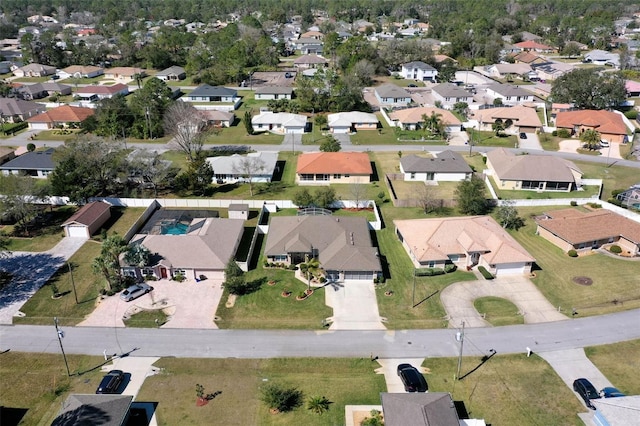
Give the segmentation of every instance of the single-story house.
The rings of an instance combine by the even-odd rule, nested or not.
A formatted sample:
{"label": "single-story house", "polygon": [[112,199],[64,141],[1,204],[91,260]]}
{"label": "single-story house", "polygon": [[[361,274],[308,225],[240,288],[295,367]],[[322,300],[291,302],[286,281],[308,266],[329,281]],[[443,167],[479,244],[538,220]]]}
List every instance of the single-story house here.
{"label": "single-story house", "polygon": [[1,165],[0,166],[0,170],[4,175],[15,174],[22,174],[36,178],[46,178],[55,169],[55,165],[52,159],[54,148],[50,148],[44,151],[35,151],[25,153]]}
{"label": "single-story house", "polygon": [[631,80],[625,80],[625,87],[627,91],[629,97],[636,97],[640,96],[640,82],[638,82]]}
{"label": "single-story house", "polygon": [[421,61],[414,61],[402,65],[400,74],[404,79],[408,79],[420,81],[428,81],[435,82],[438,72],[434,67]]}
{"label": "single-story house", "polygon": [[140,244],[148,249],[152,254],[150,264],[142,268],[121,263],[123,274],[141,279],[145,276],[153,276],[159,279],[171,278],[179,274],[189,279],[198,279],[201,275],[215,279],[224,279],[224,270],[227,263],[235,255],[244,231],[244,220],[220,218],[194,218],[188,226],[185,234],[175,235],[168,234],[162,235],[155,235],[137,234],[131,239],[131,244]]}
{"label": "single-story house", "polygon": [[528,133],[536,133],[542,129],[542,124],[535,108],[521,105],[510,107],[505,107],[491,108],[479,110],[472,110],[471,117],[479,123],[479,130],[488,131],[492,131],[493,124],[499,119],[504,123],[509,119],[513,124],[504,130],[505,133],[513,134],[517,134],[521,132]]}
{"label": "single-story house", "polygon": [[187,77],[184,68],[177,66],[172,66],[157,73],[155,76],[157,78],[164,81],[176,81],[183,80]]}
{"label": "single-story house", "polygon": [[499,148],[490,151],[486,154],[488,171],[493,178],[498,189],[513,190],[558,191],[569,192],[578,188],[581,184],[582,172],[573,162],[559,157],[528,154],[530,155],[517,155],[503,148]]}
{"label": "single-story house", "polygon": [[471,216],[467,217],[451,217],[405,220],[393,220],[396,234],[416,268],[444,268],[446,264],[454,264],[461,268],[469,269],[476,266],[484,266],[488,271],[497,276],[512,274],[529,274],[535,260],[507,231],[490,216]]}
{"label": "single-story house", "polygon": [[640,183],[633,185],[628,189],[616,195],[616,199],[620,201],[623,205],[636,210],[640,210]]}
{"label": "single-story house", "polygon": [[34,116],[46,111],[46,107],[43,105],[35,102],[12,98],[4,98],[0,97],[0,114],[2,115],[2,119],[6,122],[13,123],[24,121],[30,117]]}
{"label": "single-story house", "polygon": [[36,63],[32,63],[19,68],[18,68],[13,71],[14,76],[19,77],[43,77],[55,74],[56,72],[56,68],[48,65],[44,65]]}
{"label": "single-story house", "polygon": [[238,95],[237,90],[228,88],[223,86],[211,86],[207,84],[203,84],[182,98],[188,102],[208,103],[212,105],[225,106],[231,111],[236,109],[241,99]]}
{"label": "single-story house", "polygon": [[640,408],[640,395],[630,395],[621,397],[596,399],[592,400],[595,410],[593,416],[593,423],[597,425],[616,425],[633,424]]}
{"label": "single-story house", "polygon": [[264,86],[256,89],[255,91],[254,98],[257,100],[267,100],[292,99],[293,88],[289,87],[276,86],[270,85],[272,86]]}
{"label": "single-story house", "polygon": [[498,78],[508,78],[512,76],[524,77],[529,78],[533,75],[533,71],[530,65],[522,63],[499,63],[484,67],[486,73],[490,76]]}
{"label": "single-story house", "polygon": [[376,130],[378,127],[379,121],[376,115],[372,113],[368,113],[357,111],[353,111],[349,112],[341,112],[327,115],[329,129],[333,133],[348,133],[360,130]]}
{"label": "single-story house", "polygon": [[144,69],[133,67],[115,67],[104,70],[104,75],[106,79],[110,79],[124,84],[135,81],[137,76],[142,77],[140,78],[146,77],[146,70]]}
{"label": "single-story house", "polygon": [[130,395],[110,394],[70,394],[62,404],[57,416],[50,425],[55,426],[84,425],[117,426],[126,426],[130,419],[130,410],[134,396]]}
{"label": "single-story house", "polygon": [[98,201],[91,202],[83,206],[60,226],[64,227],[65,236],[70,237],[80,237],[89,238],[111,217],[110,206],[108,203]]}
{"label": "single-story house", "polygon": [[113,85],[91,85],[77,88],[76,94],[80,99],[94,101],[111,98],[117,95],[127,96],[129,93],[129,85],[118,83]]}
{"label": "single-story house", "polygon": [[434,157],[422,157],[414,154],[402,157],[400,161],[400,171],[404,176],[405,181],[441,182],[448,181],[462,181],[470,178],[473,172],[461,155],[453,151],[447,150],[439,153]]}
{"label": "single-story house", "polygon": [[372,282],[382,271],[378,250],[372,243],[368,222],[365,217],[352,217],[318,216],[308,216],[279,216],[271,218],[265,244],[265,257],[271,262],[275,262],[296,265],[312,258],[317,258],[325,272],[327,279],[331,281],[363,280]]}
{"label": "single-story house", "polygon": [[569,129],[578,138],[585,130],[595,130],[600,133],[601,139],[614,143],[624,143],[628,140],[627,133],[627,128],[620,114],[614,112],[603,110],[577,110],[573,111],[558,112],[556,116],[556,127]]}
{"label": "single-story house", "polygon": [[539,61],[531,64],[531,65],[536,75],[538,80],[546,81],[549,80],[554,80],[569,72],[570,72],[576,68],[572,63],[555,62]]}
{"label": "single-story house", "polygon": [[451,109],[454,104],[462,102],[469,104],[473,103],[473,94],[462,87],[452,83],[444,83],[436,85],[432,89],[432,94],[435,101],[439,101],[445,109]]}
{"label": "single-story house", "polygon": [[39,99],[54,95],[60,95],[64,96],[72,94],[72,87],[68,85],[57,83],[34,83],[36,84],[22,85],[15,90],[22,99],[29,100]]}
{"label": "single-story house", "polygon": [[296,50],[300,51],[300,53],[304,55],[309,54],[323,54],[323,42],[315,38],[305,38],[301,37],[296,40],[292,42]]}
{"label": "single-story house", "polygon": [[318,55],[306,54],[295,59],[293,63],[296,68],[304,69],[315,68],[325,68],[328,64],[328,60],[323,57]]}
{"label": "single-story house", "polygon": [[514,46],[526,51],[532,51],[540,53],[552,53],[556,51],[556,48],[538,42],[533,40],[528,40],[526,41],[515,43]]}
{"label": "single-story house", "polygon": [[390,393],[384,392],[380,394],[385,425],[390,426],[487,426],[483,419],[460,419],[454,401],[449,393],[440,392]]}
{"label": "single-story house", "polygon": [[302,153],[298,158],[296,173],[296,183],[300,185],[328,185],[334,183],[370,183],[371,174],[373,173],[371,162],[367,153],[359,152],[317,152],[313,153]]}
{"label": "single-story house", "polygon": [[545,213],[544,218],[535,220],[538,226],[536,233],[546,239],[566,252],[573,249],[578,251],[595,249],[605,245],[617,245],[634,257],[640,255],[640,223],[608,210],[600,209],[589,212],[583,212],[574,208],[569,208]]}
{"label": "single-story house", "polygon": [[619,68],[620,64],[620,54],[596,49],[586,53],[584,56],[583,62],[590,63],[603,66],[607,65],[611,66],[615,68]]}
{"label": "single-story house", "polygon": [[414,108],[410,108],[393,111],[388,116],[395,122],[396,126],[406,130],[417,130],[424,127],[424,117],[430,117],[432,113],[434,113],[439,116],[445,127],[445,132],[450,133],[458,133],[462,131],[462,123],[454,114],[447,110],[433,107],[418,107]]}
{"label": "single-story house", "polygon": [[533,53],[526,51],[522,51],[512,56],[516,64],[517,63],[523,63],[531,65],[532,67],[536,64],[541,63],[546,63],[547,60]]}
{"label": "single-story house", "polygon": [[517,105],[528,102],[534,102],[534,94],[520,87],[507,84],[494,84],[487,87],[486,91],[487,95],[493,99],[501,99],[503,105]]}
{"label": "single-story house", "polygon": [[271,182],[276,166],[278,158],[278,152],[254,152],[244,155],[235,154],[230,156],[207,157],[207,161],[210,165],[214,173],[213,183],[230,183],[251,181],[252,182]]}
{"label": "single-story house", "polygon": [[95,114],[95,110],[90,108],[78,107],[67,105],[63,105],[44,112],[40,114],[27,119],[30,129],[35,129],[44,130],[59,127],[64,127],[79,128],[82,122],[89,117]]}
{"label": "single-story house", "polygon": [[235,119],[235,113],[231,112],[216,110],[201,110],[200,112],[210,125],[212,125],[215,127],[230,127],[234,123]]}
{"label": "single-story house", "polygon": [[296,114],[283,112],[275,113],[271,111],[262,111],[259,115],[253,116],[251,121],[254,132],[264,132],[268,131],[280,134],[303,134],[307,126],[307,116],[300,114]]}
{"label": "single-story house", "polygon": [[381,105],[386,106],[406,106],[412,102],[411,95],[408,91],[396,85],[388,83],[389,84],[384,84],[375,88],[374,92],[375,96]]}
{"label": "single-story house", "polygon": [[73,65],[63,69],[58,72],[58,76],[62,79],[71,78],[94,78],[100,76],[104,74],[104,69],[100,67],[94,66],[89,66]]}

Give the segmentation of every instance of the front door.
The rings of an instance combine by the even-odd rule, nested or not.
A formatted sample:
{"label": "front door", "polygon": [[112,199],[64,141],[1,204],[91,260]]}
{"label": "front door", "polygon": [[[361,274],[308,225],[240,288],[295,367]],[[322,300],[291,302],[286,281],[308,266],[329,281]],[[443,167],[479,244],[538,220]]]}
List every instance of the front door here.
{"label": "front door", "polygon": [[474,266],[478,264],[479,260],[479,253],[475,252],[473,253],[472,253],[470,257],[471,259],[471,265]]}
{"label": "front door", "polygon": [[161,277],[164,279],[168,278],[167,277],[167,269],[165,268],[160,268]]}

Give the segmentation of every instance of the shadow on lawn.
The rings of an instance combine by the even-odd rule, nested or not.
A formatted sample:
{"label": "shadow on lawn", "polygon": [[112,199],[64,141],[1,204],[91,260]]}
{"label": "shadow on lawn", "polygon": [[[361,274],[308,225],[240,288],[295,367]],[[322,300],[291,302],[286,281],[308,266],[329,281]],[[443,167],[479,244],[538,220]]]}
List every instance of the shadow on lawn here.
{"label": "shadow on lawn", "polygon": [[52,277],[64,262],[64,258],[43,252],[44,253],[19,253],[0,260],[0,269],[4,270],[11,274],[13,278],[0,292],[0,309],[14,303],[27,300],[43,285]]}

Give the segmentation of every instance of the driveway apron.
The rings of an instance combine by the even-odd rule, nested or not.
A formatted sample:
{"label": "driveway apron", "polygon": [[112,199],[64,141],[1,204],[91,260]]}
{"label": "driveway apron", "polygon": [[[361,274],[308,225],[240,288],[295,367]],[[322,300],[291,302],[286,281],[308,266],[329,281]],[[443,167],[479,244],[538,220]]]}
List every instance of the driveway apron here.
{"label": "driveway apron", "polygon": [[331,324],[329,330],[382,330],[386,329],[379,314],[374,284],[370,282],[364,282],[355,280],[338,283],[328,284],[325,290],[325,304],[333,308],[333,316],[327,319]]}

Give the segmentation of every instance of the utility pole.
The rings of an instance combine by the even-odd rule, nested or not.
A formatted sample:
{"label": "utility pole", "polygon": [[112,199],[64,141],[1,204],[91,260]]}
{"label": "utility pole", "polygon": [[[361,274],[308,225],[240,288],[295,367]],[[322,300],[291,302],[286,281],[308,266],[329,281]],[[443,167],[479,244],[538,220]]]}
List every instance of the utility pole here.
{"label": "utility pole", "polygon": [[413,273],[413,282],[412,301],[412,306],[415,307],[415,298],[416,280],[416,270],[414,266]]}
{"label": "utility pole", "polygon": [[70,274],[72,287],[73,289],[75,300],[76,304],[80,303],[78,301],[77,293],[76,289],[73,275],[72,268],[71,264],[68,261],[68,266]]}
{"label": "utility pole", "polygon": [[57,317],[54,317],[54,324],[56,329],[56,333],[58,338],[61,350],[66,368],[68,376],[69,377],[71,376],[68,364],[64,350],[62,342],[62,337],[63,339],[64,335],[63,331],[59,329],[58,325],[58,321]]}
{"label": "utility pole", "polygon": [[463,320],[462,324],[462,328],[461,332],[456,333],[456,339],[460,344],[460,348],[457,366],[456,380],[460,379],[461,362],[462,360],[463,351],[464,335],[465,323]]}

